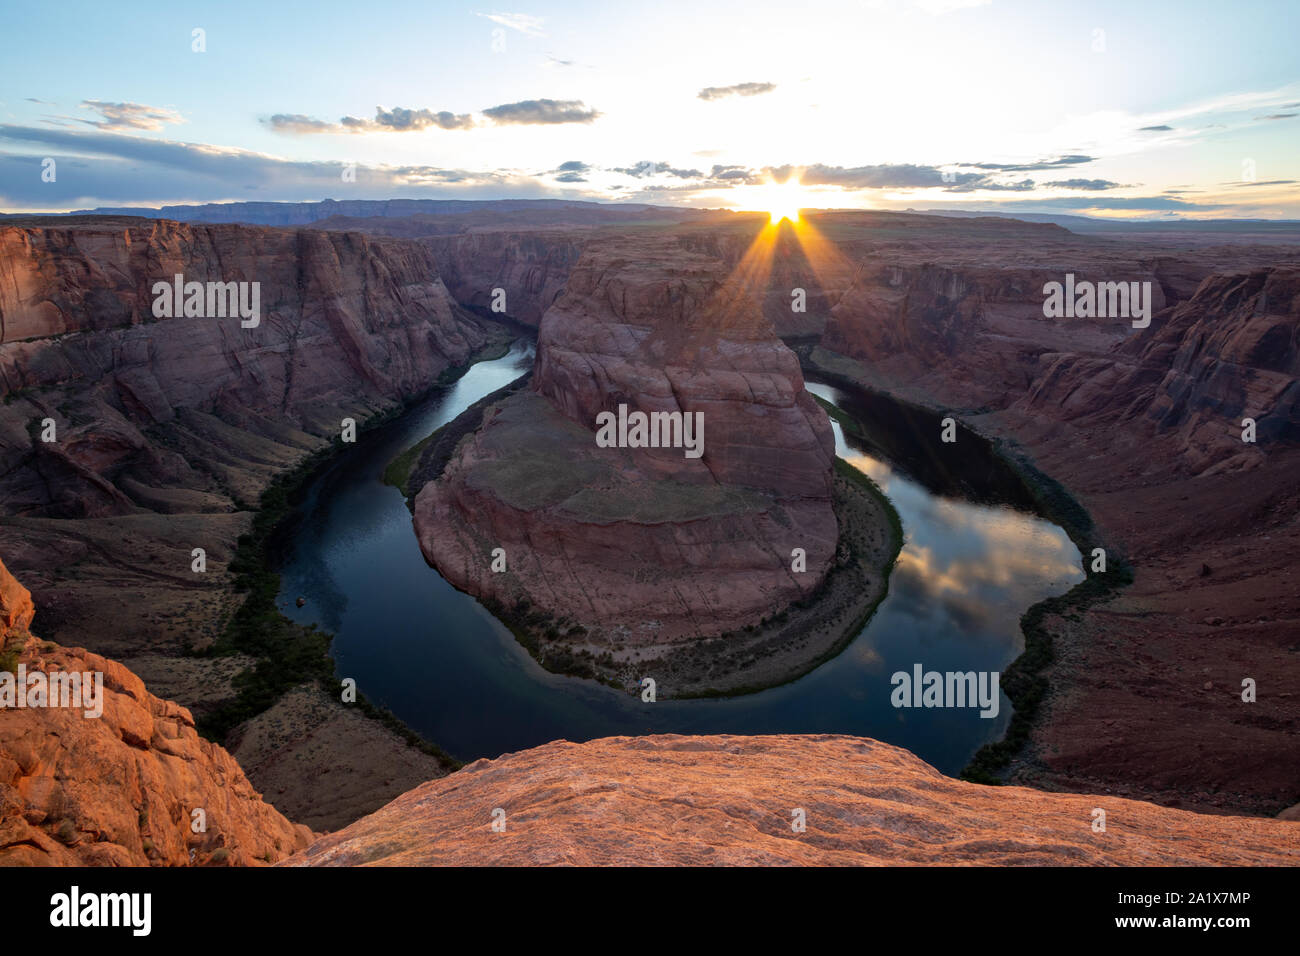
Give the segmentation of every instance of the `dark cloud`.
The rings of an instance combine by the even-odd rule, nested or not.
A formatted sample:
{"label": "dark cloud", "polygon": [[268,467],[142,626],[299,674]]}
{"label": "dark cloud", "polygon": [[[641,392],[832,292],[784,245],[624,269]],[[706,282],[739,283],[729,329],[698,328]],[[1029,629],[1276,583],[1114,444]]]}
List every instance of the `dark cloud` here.
{"label": "dark cloud", "polygon": [[590,165],[580,161],[567,161],[559,165],[554,172],[586,172],[591,169]]}
{"label": "dark cloud", "polygon": [[1120,184],[1112,181],[1101,179],[1077,179],[1072,179],[1048,182],[1043,185],[1051,187],[1080,190],[1099,191],[1120,188],[1128,188]]}
{"label": "dark cloud", "polygon": [[482,113],[499,125],[548,125],[572,123],[589,123],[601,115],[598,111],[587,107],[583,101],[577,100],[558,101],[549,99],[533,99],[484,109]]}
{"label": "dark cloud", "polygon": [[1258,117],[1259,120],[1281,120],[1295,117],[1300,114],[1291,112],[1289,113],[1279,113]]}
{"label": "dark cloud", "polygon": [[768,82],[746,82],[722,87],[707,87],[698,92],[697,97],[703,100],[712,101],[732,96],[752,96],[764,94],[770,92],[776,88],[775,84]]}
{"label": "dark cloud", "polygon": [[1236,187],[1252,187],[1263,186],[1286,185],[1296,184],[1297,180],[1275,180],[1271,181],[1249,181],[1228,183],[1224,184]]}
{"label": "dark cloud", "polygon": [[703,178],[703,173],[697,169],[685,169],[671,167],[667,162],[658,162],[642,161],[631,167],[616,167],[611,170],[638,179],[653,175],[666,175],[683,179],[696,179]]}
{"label": "dark cloud", "polygon": [[728,182],[736,182],[750,184],[760,182],[761,178],[759,173],[744,166],[736,165],[721,165],[715,164],[710,171],[709,178],[713,180]]}
{"label": "dark cloud", "polygon": [[1139,128],[1139,131],[1171,131],[1173,127],[1166,125],[1152,125]]}
{"label": "dark cloud", "polygon": [[1072,154],[1052,160],[1044,160],[1028,164],[1004,164],[986,163],[958,164],[972,168],[1001,171],[1025,171],[1046,170],[1064,166],[1082,165],[1094,161],[1094,157],[1084,155]]}
{"label": "dark cloud", "polygon": [[946,191],[950,192],[997,191],[1010,191],[1017,192],[1030,191],[1035,188],[1034,180],[1027,178],[1022,180],[1005,182],[985,176],[981,176],[974,180],[964,180],[959,173],[960,181],[946,186]]}
{"label": "dark cloud", "polygon": [[555,181],[565,183],[583,183],[588,182],[587,178],[580,173],[576,172],[566,172],[555,176]]}
{"label": "dark cloud", "polygon": [[434,126],[447,130],[464,129],[472,128],[474,124],[471,116],[467,114],[454,114],[448,111],[434,112],[428,109],[412,110],[398,107],[391,110],[385,110],[381,107],[377,107],[373,126],[398,131],[419,130]]}
{"label": "dark cloud", "polygon": [[174,109],[155,107],[129,102],[111,102],[96,100],[83,100],[80,104],[80,108],[94,111],[100,114],[101,119],[95,120],[80,119],[76,121],[108,131],[134,129],[151,131],[161,129],[167,125],[183,122],[182,117]]}

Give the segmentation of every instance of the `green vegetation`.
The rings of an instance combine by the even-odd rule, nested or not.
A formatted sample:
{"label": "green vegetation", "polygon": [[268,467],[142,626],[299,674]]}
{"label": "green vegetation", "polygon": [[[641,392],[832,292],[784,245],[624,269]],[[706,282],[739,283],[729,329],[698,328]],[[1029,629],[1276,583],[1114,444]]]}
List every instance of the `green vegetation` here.
{"label": "green vegetation", "polygon": [[[1054,659],[1053,637],[1046,623],[1053,615],[1077,622],[1087,608],[1110,597],[1133,581],[1133,569],[1121,553],[1104,545],[1089,514],[1061,483],[1045,474],[1005,442],[991,442],[989,448],[1003,460],[1019,481],[1041,517],[1063,528],[1084,558],[1085,579],[1065,594],[1042,600],[1025,611],[1019,623],[1025,640],[1024,650],[1001,674],[1001,686],[1015,708],[1003,739],[980,747],[960,775],[963,779],[990,785],[1003,784],[999,775],[1024,748],[1050,687],[1045,671]],[[843,388],[862,388],[849,369],[839,366],[831,373],[827,368],[832,353],[821,353],[807,360],[825,376],[837,379]],[[861,437],[865,431],[851,416],[815,395],[830,416],[840,423],[846,434]],[[1093,572],[1091,556],[1094,548],[1106,549],[1106,572]],[[893,401],[910,404],[891,395]]]}
{"label": "green vegetation", "polygon": [[[256,510],[236,500],[240,510],[255,510],[251,528],[239,538],[228,569],[235,577],[234,590],[246,596],[219,639],[200,655],[205,656],[248,655],[257,663],[236,675],[232,682],[236,695],[197,719],[198,729],[207,738],[222,742],[234,728],[269,709],[291,688],[313,681],[328,694],[341,700],[342,684],[334,675],[334,663],[329,653],[333,635],[311,626],[300,625],[283,615],[275,604],[281,585],[280,575],[273,570],[271,543],[276,531],[292,512],[296,495],[318,470],[345,447],[339,436],[326,446],[310,454],[293,469],[276,477],[261,495]],[[461,763],[411,729],[390,712],[378,707],[358,692],[355,705],[363,714],[382,723],[413,747],[440,760],[449,769],[458,768]],[[429,390],[400,406],[371,417],[358,430],[362,435],[392,420],[437,388],[451,384],[481,358],[500,358],[510,346],[497,343],[466,365],[447,369]]]}
{"label": "green vegetation", "polygon": [[382,483],[395,487],[405,495],[409,497],[407,486],[412,472],[417,464],[425,449],[434,439],[438,433],[439,429],[406,450],[389,462],[382,475]]}
{"label": "green vegetation", "polygon": [[1065,594],[1048,598],[1030,607],[1019,620],[1025,640],[1024,651],[1002,673],[1001,686],[1015,707],[1004,739],[982,746],[959,775],[964,779],[993,786],[1004,783],[998,776],[1025,747],[1050,686],[1044,672],[1054,659],[1053,637],[1045,622],[1053,615],[1078,621],[1080,612],[1112,596],[1133,581],[1133,569],[1123,556],[1106,548],[1106,572],[1093,572],[1091,557],[1093,549],[1104,546],[1086,509],[1060,484],[1023,459],[1001,450],[1004,458],[1015,468],[1042,516],[1064,529],[1084,558],[1085,579]]}

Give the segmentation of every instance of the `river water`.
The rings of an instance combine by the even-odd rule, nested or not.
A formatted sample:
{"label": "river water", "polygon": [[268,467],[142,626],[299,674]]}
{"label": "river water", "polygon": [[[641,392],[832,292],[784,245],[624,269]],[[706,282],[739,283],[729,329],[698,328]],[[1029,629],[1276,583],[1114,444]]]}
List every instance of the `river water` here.
{"label": "river water", "polygon": [[1021,652],[1019,617],[1031,604],[1067,590],[1084,577],[1080,555],[1063,530],[1027,512],[1020,492],[976,442],[960,441],[970,459],[938,467],[914,431],[932,424],[880,397],[869,398],[810,381],[808,389],[876,423],[869,438],[848,440],[835,422],[837,453],[878,482],[900,514],[906,539],[886,597],[867,626],[840,655],[793,683],[733,699],[646,702],[601,684],[547,673],[475,599],[452,588],[422,557],[402,494],[380,480],[387,463],[478,399],[523,374],[532,365],[532,343],[519,342],[501,359],[482,362],[390,424],[366,434],[307,484],[282,542],[280,607],[287,616],[332,632],[337,674],[355,679],[361,692],[461,760],[490,757],[560,739],[578,741],[612,735],[659,733],[842,733],[872,737],[905,747],[948,774],[958,773],[978,747],[1003,735],[1012,708],[1003,694],[997,718],[981,719],[975,709],[895,709],[890,703],[890,675],[919,663],[927,670],[1000,671]]}

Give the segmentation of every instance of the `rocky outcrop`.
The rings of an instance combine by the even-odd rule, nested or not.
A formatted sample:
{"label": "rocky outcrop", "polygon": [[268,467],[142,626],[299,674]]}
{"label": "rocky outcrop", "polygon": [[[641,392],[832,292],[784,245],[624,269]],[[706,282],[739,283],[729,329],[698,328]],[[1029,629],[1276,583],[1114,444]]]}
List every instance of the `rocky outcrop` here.
{"label": "rocky outcrop", "polygon": [[[974,785],[945,777],[905,750],[869,739],[838,736],[664,736],[607,738],[579,744],[560,741],[490,761],[477,761],[451,777],[424,785],[337,833],[322,837],[286,864],[298,866],[395,865],[1294,865],[1300,862],[1295,822],[1192,814],[1110,796],[1083,796]],[[1095,809],[1105,810],[1105,832],[1094,832]]]}
{"label": "rocky outcrop", "polygon": [[10,637],[24,634],[30,626],[35,612],[30,592],[17,581],[0,560],[0,651],[4,648],[6,642]]}
{"label": "rocky outcrop", "polygon": [[[776,337],[752,301],[714,258],[688,252],[670,237],[589,244],[564,293],[543,319],[532,389],[494,403],[414,500],[415,524],[425,556],[455,585],[507,607],[522,601],[597,637],[627,645],[709,636],[753,624],[815,590],[836,555],[837,524],[831,505],[833,441],[827,418],[804,389],[798,362]],[[684,447],[602,448],[596,442],[597,415],[620,408],[695,416],[703,422],[703,455],[689,458]],[[792,572],[791,553],[797,547],[806,550],[807,571]],[[491,570],[496,548],[504,550],[507,571]]]}
{"label": "rocky outcrop", "polygon": [[103,708],[99,716],[88,716],[84,700],[68,706],[42,706],[0,710],[0,866],[44,865],[115,866],[257,865],[277,862],[310,843],[311,831],[291,823],[262,799],[233,758],[221,747],[199,737],[188,709],[151,695],[138,677],[120,664],[78,648],[67,648],[30,637],[11,641],[2,682],[20,669],[24,676],[78,674],[86,682],[101,674],[102,694],[91,710]]}
{"label": "rocky outcrop", "polygon": [[[1300,442],[1300,269],[1293,266],[1262,269],[1246,273],[1213,275],[1203,281],[1195,295],[1156,321],[1149,335],[1133,336],[1109,355],[1052,354],[1044,357],[1044,371],[1020,406],[1027,413],[1073,421],[1113,421],[1154,433],[1175,447],[1185,469],[1196,475],[1263,465],[1268,446]],[[1255,443],[1242,442],[1243,418],[1255,421]]]}
{"label": "rocky outcrop", "polygon": [[441,276],[453,296],[463,305],[491,311],[498,288],[504,292],[504,315],[535,328],[563,289],[588,237],[579,231],[533,232],[492,231],[425,239],[439,264]]}
{"label": "rocky outcrop", "polygon": [[[220,495],[223,490],[252,493],[256,484],[199,464],[196,447],[176,451],[148,430],[185,433],[194,441],[225,442],[222,428],[235,428],[268,445],[249,455],[258,464],[339,433],[343,416],[362,417],[427,388],[447,366],[464,361],[486,338],[478,324],[457,310],[427,249],[417,243],[367,238],[356,234],[125,221],[53,227],[0,227],[0,421],[0,469],[6,513],[80,517],[127,512],[163,501],[175,490]],[[179,273],[188,281],[259,283],[261,316],[256,327],[244,327],[239,317],[154,319],[152,286]],[[58,429],[56,442],[34,441],[28,426],[49,417]]]}

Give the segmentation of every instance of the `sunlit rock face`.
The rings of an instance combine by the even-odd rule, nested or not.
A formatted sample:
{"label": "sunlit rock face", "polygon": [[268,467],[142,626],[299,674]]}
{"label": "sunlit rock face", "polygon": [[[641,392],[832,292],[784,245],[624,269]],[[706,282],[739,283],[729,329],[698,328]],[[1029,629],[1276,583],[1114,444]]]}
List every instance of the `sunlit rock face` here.
{"label": "sunlit rock face", "polygon": [[[660,736],[607,738],[579,744],[560,741],[493,760],[479,760],[450,777],[423,785],[337,833],[323,836],[288,865],[1110,865],[1295,865],[1300,859],[1293,822],[1199,815],[1125,799],[976,785],[945,777],[906,750],[868,739],[839,736]],[[1106,811],[1106,832],[1092,831],[1098,806]]]}
{"label": "sunlit rock face", "polygon": [[533,388],[573,421],[591,427],[599,414],[625,404],[645,412],[701,413],[707,434],[701,468],[682,470],[676,450],[646,450],[636,456],[642,468],[667,468],[677,477],[762,489],[780,495],[828,497],[834,442],[826,415],[806,391],[797,358],[775,336],[741,277],[722,272],[718,260],[684,250],[676,239],[654,242],[627,240],[590,249],[541,327]]}
{"label": "sunlit rock face", "polygon": [[[830,502],[833,438],[827,418],[804,388],[797,360],[781,343],[752,300],[717,259],[685,250],[673,236],[589,243],[565,290],[541,323],[536,370],[529,390],[489,405],[477,430],[465,437],[415,499],[415,522],[425,556],[457,586],[508,605],[520,599],[586,626],[635,641],[713,635],[756,622],[816,588],[834,556],[838,528]],[[703,427],[702,455],[690,458],[683,447],[598,447],[597,416],[620,408],[697,416]],[[790,569],[793,548],[805,549],[808,570],[796,574]],[[491,552],[504,549],[509,572],[491,571]]]}
{"label": "sunlit rock face", "polygon": [[[313,834],[305,827],[294,825],[261,798],[228,752],[198,735],[190,710],[149,694],[140,678],[115,660],[33,638],[27,631],[34,613],[30,596],[0,562],[0,650],[6,650],[6,670],[0,674],[0,866],[49,865],[254,865],[275,862],[306,846]],[[50,693],[51,679],[61,680],[77,674],[77,694]],[[16,706],[19,687],[25,692],[24,707]],[[82,695],[81,686],[97,688]]]}

